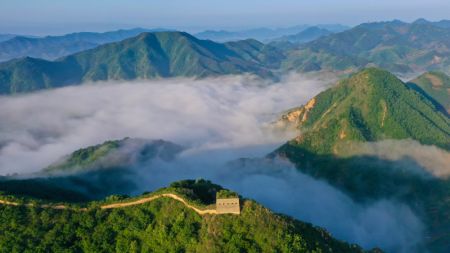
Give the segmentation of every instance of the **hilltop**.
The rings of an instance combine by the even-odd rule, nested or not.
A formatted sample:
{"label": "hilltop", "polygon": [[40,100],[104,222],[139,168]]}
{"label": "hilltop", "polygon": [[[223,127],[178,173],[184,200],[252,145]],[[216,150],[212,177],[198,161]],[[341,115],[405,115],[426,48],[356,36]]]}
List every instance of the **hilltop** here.
{"label": "hilltop", "polygon": [[[59,209],[36,207],[0,205],[1,213],[0,231],[10,231],[6,233],[0,233],[0,250],[8,252],[33,250],[42,251],[58,251],[62,249],[73,251],[118,252],[136,252],[149,250],[167,252],[177,251],[190,252],[234,252],[244,251],[267,252],[271,251],[284,252],[365,252],[358,246],[341,242],[333,238],[324,230],[282,215],[275,214],[254,201],[243,200],[241,215],[207,215],[201,216],[182,202],[169,198],[159,198],[152,201],[137,205],[110,209],[95,208],[102,203],[93,203],[89,210],[73,209]],[[221,187],[204,180],[188,180],[174,183],[170,187],[154,192],[171,192],[182,195],[187,201],[201,205],[208,204],[210,199]],[[106,203],[117,201],[117,197],[110,197]],[[206,193],[207,199],[200,196]],[[122,198],[121,202],[129,201]]]}
{"label": "hilltop", "polygon": [[285,122],[294,124],[304,133],[290,143],[290,145],[298,145],[312,152],[320,154],[337,154],[343,151],[346,143],[353,141],[363,142],[372,141],[379,141],[385,139],[404,139],[411,138],[424,144],[435,145],[448,150],[450,149],[450,119],[440,112],[433,103],[420,93],[410,88],[395,76],[387,71],[374,68],[367,68],[339,82],[336,86],[325,91],[316,96],[304,106],[292,109],[282,117]]}
{"label": "hilltop", "polygon": [[99,169],[117,167],[125,167],[148,162],[154,159],[160,159],[165,161],[169,161],[174,159],[176,155],[182,151],[183,147],[173,143],[162,140],[151,140],[132,138],[126,138],[119,140],[107,141],[101,144],[79,149],[64,157],[54,163],[43,169],[42,173],[46,175],[51,174],[56,174],[80,172]]}

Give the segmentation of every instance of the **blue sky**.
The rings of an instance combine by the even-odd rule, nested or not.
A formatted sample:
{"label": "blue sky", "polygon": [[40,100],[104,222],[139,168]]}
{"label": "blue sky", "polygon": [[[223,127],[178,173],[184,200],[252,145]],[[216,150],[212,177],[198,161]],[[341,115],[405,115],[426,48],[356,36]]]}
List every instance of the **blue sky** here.
{"label": "blue sky", "polygon": [[0,33],[24,33],[33,34],[62,33],[82,30],[87,31],[97,31],[140,26],[145,27],[162,27],[184,29],[190,31],[215,28],[235,29],[266,26],[271,27],[282,27],[300,24],[335,23],[354,25],[364,22],[373,21],[398,19],[409,21],[422,17],[432,20],[450,19],[450,0],[298,0],[220,0],[165,0],[161,1],[147,0],[0,0]]}

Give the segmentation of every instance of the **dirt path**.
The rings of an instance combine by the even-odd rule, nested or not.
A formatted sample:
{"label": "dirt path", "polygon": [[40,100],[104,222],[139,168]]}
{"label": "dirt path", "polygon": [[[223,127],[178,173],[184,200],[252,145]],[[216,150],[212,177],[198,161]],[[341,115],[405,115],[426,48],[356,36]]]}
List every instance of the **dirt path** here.
{"label": "dirt path", "polygon": [[20,205],[17,203],[4,200],[0,200],[0,204],[7,205],[16,206]]}
{"label": "dirt path", "polygon": [[[101,209],[113,209],[131,206],[143,204],[161,198],[165,197],[174,199],[184,204],[188,208],[193,210],[200,215],[211,214],[217,214],[217,211],[214,209],[204,209],[206,210],[199,209],[193,206],[188,203],[182,198],[175,194],[167,193],[163,193],[145,198],[142,198],[135,201],[118,203],[109,204],[100,206]],[[50,208],[60,210],[64,209],[68,209],[69,207],[62,205],[53,206],[49,205],[42,205],[39,207],[46,208]],[[0,204],[13,206],[17,206],[21,205],[21,204],[4,200],[0,200]],[[87,211],[87,208],[76,209],[82,211]],[[27,206],[33,206],[33,204],[24,204]]]}

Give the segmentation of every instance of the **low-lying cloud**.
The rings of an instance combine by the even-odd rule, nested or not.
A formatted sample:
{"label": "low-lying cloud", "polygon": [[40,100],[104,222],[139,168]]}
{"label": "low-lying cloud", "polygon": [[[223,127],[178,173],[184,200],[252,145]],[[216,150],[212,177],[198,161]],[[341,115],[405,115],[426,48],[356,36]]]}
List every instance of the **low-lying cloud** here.
{"label": "low-lying cloud", "polygon": [[230,157],[263,155],[282,142],[290,138],[284,134],[275,134],[267,129],[266,123],[273,119],[274,114],[302,103],[325,88],[331,82],[317,79],[307,78],[293,74],[276,83],[270,83],[251,76],[232,76],[199,80],[187,79],[175,79],[156,81],[144,81],[88,84],[83,86],[71,87],[14,97],[0,97],[0,175],[37,171],[76,149],[100,143],[106,140],[121,139],[127,136],[150,139],[163,139],[199,149],[223,149],[242,148],[248,146],[267,146],[262,149],[240,149],[238,153],[229,153]]}
{"label": "low-lying cloud", "polygon": [[[153,162],[148,167],[139,169],[140,173],[134,180],[140,187],[135,194],[165,186],[176,180],[190,178],[206,178],[237,191],[246,197],[253,198],[274,210],[326,228],[335,236],[346,241],[357,243],[367,248],[378,246],[390,252],[413,252],[420,246],[423,235],[423,225],[408,206],[389,200],[382,200],[369,204],[358,204],[343,193],[328,184],[298,172],[292,165],[283,161],[274,161],[263,159],[229,161],[242,157],[262,157],[292,137],[292,133],[281,133],[272,131],[270,124],[279,112],[301,105],[330,85],[331,81],[292,74],[275,84],[249,76],[234,76],[196,80],[188,79],[103,83],[66,88],[13,97],[0,97],[0,174],[36,172],[77,149],[110,140],[128,137],[151,139],[164,139],[188,147],[175,162]],[[376,153],[370,147],[367,152]]]}
{"label": "low-lying cloud", "polygon": [[410,163],[403,167],[422,175],[426,176],[431,175],[436,177],[447,178],[450,176],[450,152],[444,150],[432,145],[422,145],[417,141],[409,139],[403,140],[386,140],[375,142],[370,142],[355,144],[354,151],[350,152],[350,155],[367,155],[379,157],[380,159],[394,161],[398,161],[404,158],[410,159],[416,163],[416,165]]}

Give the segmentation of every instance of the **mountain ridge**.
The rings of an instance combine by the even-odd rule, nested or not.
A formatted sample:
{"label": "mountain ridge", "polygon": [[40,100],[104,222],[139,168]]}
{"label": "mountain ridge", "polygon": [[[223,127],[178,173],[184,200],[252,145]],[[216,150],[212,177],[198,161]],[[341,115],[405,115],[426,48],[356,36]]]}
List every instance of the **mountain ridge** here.
{"label": "mountain ridge", "polygon": [[[75,85],[89,81],[146,79],[172,77],[194,77],[198,78],[220,75],[250,73],[266,77],[273,77],[272,71],[265,66],[265,61],[269,60],[276,65],[282,54],[275,53],[279,50],[253,40],[249,40],[225,44],[218,43],[206,40],[200,40],[185,32],[156,32],[154,33],[143,33],[135,37],[107,44],[75,54],[60,58],[54,61],[49,61],[27,57],[0,64],[0,94],[28,92],[45,88]],[[239,49],[247,52],[242,56],[238,53]]]}
{"label": "mountain ridge", "polygon": [[93,32],[79,32],[56,36],[35,37],[29,36],[12,36],[6,40],[0,42],[0,61],[7,61],[16,58],[27,57],[39,58],[49,60],[53,60],[71,54],[96,47],[102,44],[114,42],[135,36],[143,32],[160,31],[164,31],[168,29],[154,29],[135,28],[131,29],[123,29],[99,33]]}
{"label": "mountain ridge", "polygon": [[340,71],[354,71],[366,67],[375,66],[386,69],[392,72],[401,73],[421,72],[436,69],[450,73],[448,58],[450,53],[450,30],[430,23],[408,23],[395,20],[387,22],[365,23],[345,31],[333,34],[302,45],[288,53],[288,57],[283,63],[283,69],[302,71],[306,72],[323,70]]}

